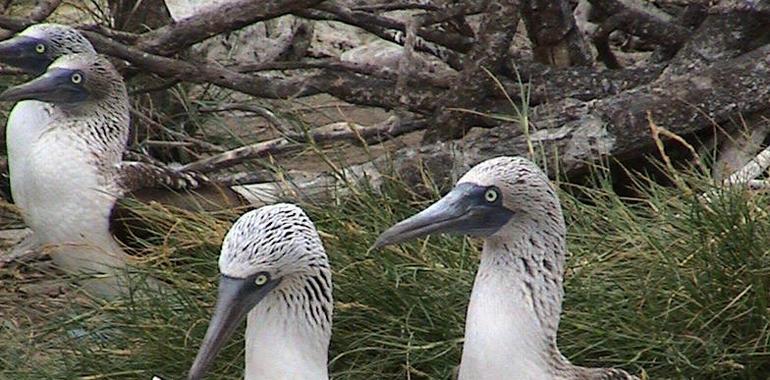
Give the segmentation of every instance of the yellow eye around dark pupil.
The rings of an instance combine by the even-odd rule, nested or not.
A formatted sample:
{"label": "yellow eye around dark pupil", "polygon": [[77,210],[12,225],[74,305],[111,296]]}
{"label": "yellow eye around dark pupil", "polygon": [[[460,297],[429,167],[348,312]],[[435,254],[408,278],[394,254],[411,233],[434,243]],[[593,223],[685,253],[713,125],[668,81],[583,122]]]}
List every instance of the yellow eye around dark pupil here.
{"label": "yellow eye around dark pupil", "polygon": [[268,279],[266,275],[260,275],[255,278],[255,284],[259,286],[261,286],[267,283]]}
{"label": "yellow eye around dark pupil", "polygon": [[485,199],[489,202],[494,202],[497,200],[498,196],[497,192],[495,190],[491,189],[490,189],[485,192]]}
{"label": "yellow eye around dark pupil", "polygon": [[35,47],[35,50],[36,52],[41,54],[45,52],[45,45],[41,44],[37,44]]}
{"label": "yellow eye around dark pupil", "polygon": [[76,84],[80,83],[82,81],[82,77],[80,74],[76,73],[71,76],[71,81]]}

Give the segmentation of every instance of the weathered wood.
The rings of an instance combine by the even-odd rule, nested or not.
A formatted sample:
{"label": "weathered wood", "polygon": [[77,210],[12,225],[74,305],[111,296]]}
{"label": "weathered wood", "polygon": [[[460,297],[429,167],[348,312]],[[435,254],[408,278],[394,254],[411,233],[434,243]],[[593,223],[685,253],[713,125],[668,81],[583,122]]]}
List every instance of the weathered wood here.
{"label": "weathered wood", "polygon": [[[670,68],[666,70],[666,75],[680,75],[711,64],[733,58],[770,41],[770,29],[766,28],[770,21],[770,17],[766,14],[758,12],[740,6],[730,7],[726,3],[722,9],[712,11],[688,41],[678,52],[671,61]],[[762,0],[754,2],[756,7],[770,7],[770,0]]]}
{"label": "weathered wood", "polygon": [[[653,143],[649,135],[648,116],[658,125],[676,134],[683,135],[726,122],[743,114],[751,114],[768,108],[770,101],[770,46],[765,46],[733,59],[720,62],[676,78],[662,78],[650,84],[622,92],[617,95],[586,103],[568,100],[535,110],[531,117],[534,131],[529,137],[533,145],[551,159],[557,158],[562,168],[568,173],[585,170],[588,163],[607,156],[623,158],[637,157]],[[496,155],[527,154],[527,138],[517,125],[507,124],[496,128],[474,130],[460,143],[467,156],[479,161]]]}
{"label": "weathered wood", "polygon": [[533,45],[533,54],[536,61],[542,63],[558,67],[579,66],[591,66],[593,60],[582,34],[578,29],[569,3],[565,0],[523,0],[521,4],[521,14],[527,30],[528,36]]}
{"label": "weathered wood", "polygon": [[459,109],[477,109],[488,93],[495,91],[495,82],[490,73],[498,73],[503,68],[507,53],[518,25],[520,8],[518,0],[489,0],[480,28],[478,42],[471,50],[460,74],[453,82],[450,90],[441,95],[436,101],[437,107],[433,126],[425,135],[425,141],[430,142],[439,139],[449,139],[461,137],[469,126],[469,120],[474,118]]}
{"label": "weathered wood", "polygon": [[177,22],[143,34],[137,41],[136,47],[145,51],[164,56],[172,54],[218,34],[238,29],[257,22],[270,19],[321,3],[321,0],[265,0],[261,1],[245,0],[239,0],[226,3]]}

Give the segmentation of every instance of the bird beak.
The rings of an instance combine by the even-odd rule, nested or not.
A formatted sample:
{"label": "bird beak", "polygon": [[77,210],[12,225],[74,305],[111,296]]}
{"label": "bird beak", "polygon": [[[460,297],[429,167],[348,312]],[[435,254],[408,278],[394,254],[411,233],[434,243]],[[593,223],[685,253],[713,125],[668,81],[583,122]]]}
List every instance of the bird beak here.
{"label": "bird beak", "polygon": [[462,183],[438,201],[419,213],[395,225],[381,234],[376,241],[373,247],[375,249],[434,234],[443,233],[451,233],[478,236],[487,236],[495,232],[510,219],[514,213],[501,206],[489,205],[484,203],[483,195],[486,188],[481,186],[469,183]]}
{"label": "bird beak", "polygon": [[43,42],[35,38],[26,36],[16,36],[16,37],[0,42],[0,62],[19,68],[28,73],[35,74],[44,72],[47,66],[53,61],[47,52],[41,54],[35,51],[35,46]]}
{"label": "bird beak", "polygon": [[73,103],[85,100],[89,95],[87,90],[78,84],[72,83],[71,77],[74,72],[73,70],[55,68],[50,70],[43,75],[23,84],[9,88],[0,95],[0,101],[38,100],[53,103]]}
{"label": "bird beak", "polygon": [[272,290],[280,283],[280,279],[271,280],[261,287],[257,287],[251,277],[243,279],[230,277],[222,275],[220,278],[216,306],[203,341],[188,374],[188,380],[197,380],[202,379],[208,368],[224,345],[229,339],[250,310],[255,306]]}

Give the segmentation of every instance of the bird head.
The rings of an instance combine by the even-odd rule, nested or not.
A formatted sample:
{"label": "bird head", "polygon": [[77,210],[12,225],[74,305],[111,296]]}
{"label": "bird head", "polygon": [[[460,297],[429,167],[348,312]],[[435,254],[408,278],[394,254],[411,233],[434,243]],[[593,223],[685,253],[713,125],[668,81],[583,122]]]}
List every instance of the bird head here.
{"label": "bird head", "polygon": [[321,268],[328,268],[328,260],[314,225],[301,208],[290,204],[278,204],[263,207],[245,214],[234,224],[224,239],[219,260],[220,276],[217,303],[207,331],[198,353],[188,375],[188,380],[200,379],[221,348],[249,312],[284,283],[290,281],[292,277],[300,276]]}
{"label": "bird head", "polygon": [[44,74],[28,82],[9,88],[0,95],[1,101],[37,100],[56,104],[73,106],[88,101],[99,100],[115,94],[121,94],[124,98],[126,92],[125,85],[120,75],[106,58],[94,53],[67,54],[55,60],[48,68]]}
{"label": "bird head", "polygon": [[13,38],[0,42],[0,62],[19,68],[26,72],[33,74],[42,74],[52,62],[63,55],[81,53],[95,53],[93,46],[82,34],[72,27],[59,24],[43,23],[30,26]]}
{"label": "bird head", "polygon": [[487,160],[475,166],[462,177],[451,191],[438,201],[419,213],[398,223],[380,235],[373,248],[394,244],[429,235],[441,233],[450,233],[482,237],[490,237],[498,233],[507,225],[518,222],[541,218],[543,214],[559,218],[561,214],[557,196],[546,175],[533,162],[521,157],[508,157],[504,156]]}

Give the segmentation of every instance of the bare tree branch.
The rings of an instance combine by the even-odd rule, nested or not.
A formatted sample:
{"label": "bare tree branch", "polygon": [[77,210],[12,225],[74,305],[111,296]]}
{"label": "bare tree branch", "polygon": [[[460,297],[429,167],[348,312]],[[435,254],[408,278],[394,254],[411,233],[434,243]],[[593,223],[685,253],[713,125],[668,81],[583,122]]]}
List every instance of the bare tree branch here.
{"label": "bare tree branch", "polygon": [[[336,131],[310,130],[304,140],[314,143],[322,143],[332,141],[348,141],[359,144],[379,143],[417,130],[424,129],[427,125],[426,120],[413,120],[406,122],[402,122],[394,118],[373,126],[366,127],[348,124],[348,129]],[[249,160],[275,155],[285,154],[303,149],[305,145],[288,138],[278,138],[241,147],[198,161],[185,165],[179,170],[184,171],[193,171],[201,173],[206,173],[239,164]]]}
{"label": "bare tree branch", "polygon": [[[338,21],[358,27],[370,32],[383,39],[392,42],[403,45],[405,42],[405,33],[401,30],[390,29],[376,24],[363,22],[344,10],[344,7],[336,14],[315,9],[305,9],[295,12],[296,16],[316,20],[325,20]],[[415,49],[432,55],[437,57],[448,64],[453,68],[457,69],[462,67],[462,56],[456,52],[452,50],[427,41],[422,38],[418,38],[415,43]],[[357,12],[368,15],[368,13],[362,12]]]}
{"label": "bare tree branch", "polygon": [[688,39],[690,34],[689,30],[682,26],[664,21],[639,9],[629,7],[617,0],[588,0],[593,4],[612,14],[602,23],[593,36],[593,40],[598,52],[598,57],[608,68],[615,69],[620,68],[620,65],[609,47],[609,35],[616,30],[621,30],[625,32],[666,47],[668,51],[665,55],[670,56],[680,48]]}
{"label": "bare tree branch", "polygon": [[39,22],[49,17],[58,7],[61,4],[62,0],[41,0],[35,8],[33,8],[26,19],[0,15],[0,26],[7,31],[0,31],[0,39],[5,39],[11,36],[15,32],[23,29],[31,25]]}
{"label": "bare tree branch", "polygon": [[267,20],[321,3],[323,0],[264,0],[260,1],[246,0],[238,0],[224,3],[188,18],[144,34],[137,41],[137,48],[149,52],[160,55],[170,55],[220,33],[236,30],[256,22]]}
{"label": "bare tree branch", "polygon": [[562,67],[577,65],[582,66],[589,66],[594,63],[582,34],[578,29],[569,3],[565,0],[523,0],[521,4],[522,8],[521,13],[527,29],[529,37],[533,44],[533,51],[535,60],[541,63]]}
{"label": "bare tree branch", "polygon": [[463,113],[454,112],[449,109],[463,108],[475,109],[481,102],[487,93],[494,91],[494,82],[490,75],[501,71],[510,45],[517,28],[519,17],[519,0],[490,0],[487,5],[480,29],[478,42],[472,49],[461,73],[453,82],[451,90],[444,93],[437,101],[438,106],[434,123],[435,127],[426,133],[426,141],[430,141],[440,138],[445,139],[461,137],[468,127],[467,123],[469,116]]}

